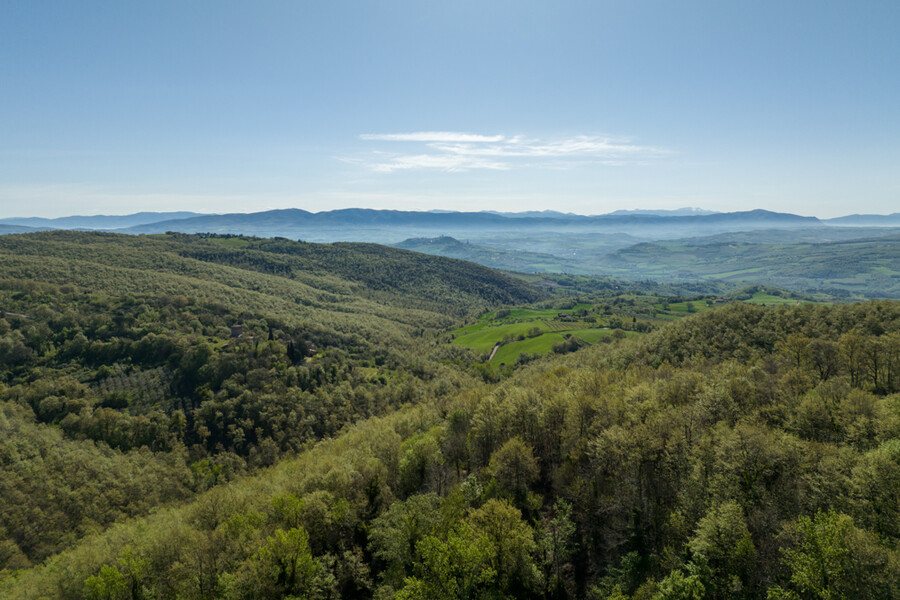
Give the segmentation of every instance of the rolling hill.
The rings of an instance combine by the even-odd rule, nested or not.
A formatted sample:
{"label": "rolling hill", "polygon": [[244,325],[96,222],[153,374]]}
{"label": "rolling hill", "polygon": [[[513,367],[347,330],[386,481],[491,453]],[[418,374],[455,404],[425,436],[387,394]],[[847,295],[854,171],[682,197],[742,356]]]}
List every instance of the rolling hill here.
{"label": "rolling hill", "polygon": [[[345,241],[386,243],[434,255],[464,259],[490,267],[528,273],[565,273],[636,280],[651,279],[669,282],[722,280],[832,293],[846,297],[896,297],[900,291],[894,276],[897,272],[895,239],[897,228],[884,227],[892,223],[892,215],[879,217],[881,227],[850,227],[842,224],[875,217],[858,215],[830,221],[760,210],[728,213],[625,211],[604,215],[586,216],[548,211],[513,214],[482,212],[424,212],[348,209],[315,213],[294,209],[245,214],[193,215],[189,213],[142,213],[120,217],[74,217],[56,220],[26,219],[17,225],[0,225],[0,230],[39,224],[46,226],[122,226],[133,221],[140,224],[116,230],[136,235],[171,231],[288,238],[322,242]],[[296,276],[306,268],[334,268],[340,262],[333,260],[322,266],[304,264],[309,259],[297,250],[286,253],[272,250],[276,244],[262,250],[268,269],[288,269]],[[204,260],[215,254],[225,261],[228,250],[221,244],[214,254],[208,248],[196,256]],[[346,252],[351,263],[362,249],[332,247],[334,257]],[[380,282],[359,276],[358,282],[379,290]]]}
{"label": "rolling hill", "polygon": [[[228,286],[231,293],[255,292],[261,284],[250,284],[253,278],[275,276],[269,286],[295,286],[285,300],[317,310],[327,310],[331,303],[339,302],[344,313],[363,296],[386,307],[394,303],[432,308],[442,313],[470,311],[483,304],[528,302],[540,298],[540,292],[517,280],[479,265],[370,244],[350,243],[327,245],[276,239],[257,239],[235,236],[126,236],[119,234],[58,231],[0,238],[0,254],[7,278],[28,274],[56,284],[72,283],[101,290],[147,293],[155,291],[152,280],[161,274],[171,275],[165,285],[172,289],[192,286],[179,280],[177,276],[188,276]],[[118,289],[112,281],[122,282]]]}
{"label": "rolling hill", "polygon": [[857,214],[828,219],[825,222],[831,225],[862,227],[896,227],[900,226],[900,213],[894,213],[887,215],[863,214]]}
{"label": "rolling hill", "polygon": [[[637,243],[609,242],[605,238],[579,234],[541,234],[533,245],[527,236],[498,237],[483,243],[499,244],[499,248],[460,242],[452,238],[412,239],[398,246],[432,254],[458,257],[494,267],[527,273],[562,272],[591,276],[605,276],[633,281],[650,280],[662,282],[719,281],[738,284],[759,283],[783,288],[825,293],[839,297],[900,297],[900,239],[896,229],[818,227],[795,229],[766,229],[749,232],[732,232],[700,237]],[[523,248],[536,246],[554,250],[544,253],[527,252]]]}
{"label": "rolling hill", "polygon": [[0,223],[0,235],[23,233],[38,231],[40,230],[39,228],[31,227],[20,225]]}
{"label": "rolling hill", "polygon": [[789,244],[743,242],[732,240],[709,243],[669,241],[640,244],[611,253],[603,263],[612,273],[627,277],[643,277],[665,281],[693,279],[722,280],[736,282],[762,282],[784,288],[870,297],[900,297],[900,237],[895,233],[887,236],[830,242]]}
{"label": "rolling hill", "polygon": [[577,262],[566,260],[558,256],[520,250],[508,250],[461,242],[453,237],[443,236],[435,238],[412,238],[394,245],[396,247],[428,254],[456,258],[473,262],[497,269],[525,272],[576,272],[580,270]]}
{"label": "rolling hill", "polygon": [[134,236],[107,233],[57,231],[0,237],[0,498],[0,575],[35,564],[119,520],[145,514],[168,503],[183,501],[220,483],[255,472],[365,417],[385,414],[426,394],[444,394],[475,383],[468,374],[444,364],[436,336],[461,323],[461,318],[501,304],[530,302],[546,296],[523,282],[476,264],[367,244],[323,245],[242,237]]}

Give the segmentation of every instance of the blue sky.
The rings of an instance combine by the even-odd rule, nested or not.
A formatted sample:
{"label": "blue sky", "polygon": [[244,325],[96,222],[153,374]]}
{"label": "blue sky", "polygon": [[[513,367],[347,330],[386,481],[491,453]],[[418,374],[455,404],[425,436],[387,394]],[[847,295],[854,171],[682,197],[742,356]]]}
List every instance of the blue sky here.
{"label": "blue sky", "polygon": [[314,211],[348,207],[478,210],[559,210],[596,214],[624,208],[673,208],[695,206],[715,210],[771,209],[827,217],[860,212],[900,212],[900,2],[766,1],[468,1],[183,1],[123,2],[12,0],[0,4],[0,217],[137,212],[144,209],[243,212],[292,206]]}

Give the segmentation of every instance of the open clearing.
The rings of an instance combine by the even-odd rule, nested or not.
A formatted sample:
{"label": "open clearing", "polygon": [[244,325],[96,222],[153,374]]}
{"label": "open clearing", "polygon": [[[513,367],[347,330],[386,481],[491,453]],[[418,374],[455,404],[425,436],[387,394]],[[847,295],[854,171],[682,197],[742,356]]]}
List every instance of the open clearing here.
{"label": "open clearing", "polygon": [[[563,321],[536,319],[519,322],[505,322],[495,325],[480,323],[460,329],[454,332],[457,336],[452,343],[462,345],[483,353],[490,352],[494,345],[505,340],[511,342],[520,337],[527,337],[536,328],[540,331],[539,335],[549,333],[558,333],[595,328],[596,324],[583,321]],[[557,316],[558,311],[553,311],[553,317]]]}

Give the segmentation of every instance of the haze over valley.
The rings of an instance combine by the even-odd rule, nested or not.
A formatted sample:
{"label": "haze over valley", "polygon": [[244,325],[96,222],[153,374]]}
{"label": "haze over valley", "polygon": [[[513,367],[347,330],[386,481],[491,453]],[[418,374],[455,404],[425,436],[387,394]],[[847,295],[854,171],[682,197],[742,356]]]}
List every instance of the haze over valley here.
{"label": "haze over valley", "polygon": [[[556,213],[428,212],[351,209],[313,213],[297,209],[244,213],[213,215],[150,213],[118,216],[68,217],[53,219],[17,218],[0,220],[0,228],[7,227],[10,233],[53,228],[101,230],[139,235],[171,232],[280,237],[316,242],[352,241],[388,244],[415,251],[461,259],[504,270],[523,273],[564,273],[667,282],[715,281],[730,284],[762,284],[812,293],[821,292],[840,299],[900,297],[900,214],[823,219],[760,210],[731,213],[717,213],[695,209],[683,211],[626,211],[596,216]],[[878,226],[853,224],[876,222]]]}

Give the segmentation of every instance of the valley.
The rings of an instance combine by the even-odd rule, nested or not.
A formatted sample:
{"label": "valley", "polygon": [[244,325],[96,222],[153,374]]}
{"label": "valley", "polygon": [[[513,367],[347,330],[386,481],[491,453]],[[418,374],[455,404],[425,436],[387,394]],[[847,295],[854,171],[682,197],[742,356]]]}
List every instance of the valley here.
{"label": "valley", "polygon": [[133,215],[36,219],[0,219],[0,234],[64,228],[94,229],[138,235],[172,232],[293,239],[319,243],[352,242],[390,244],[403,249],[473,262],[495,269],[519,273],[558,273],[641,282],[688,284],[700,281],[717,282],[733,288],[756,284],[845,299],[900,297],[899,226],[896,215],[839,218],[826,220],[761,210],[727,213],[669,213],[623,212],[592,216],[557,213],[425,212],[348,209],[315,213],[299,210],[283,210],[244,214],[206,215],[191,213],[138,213]]}

